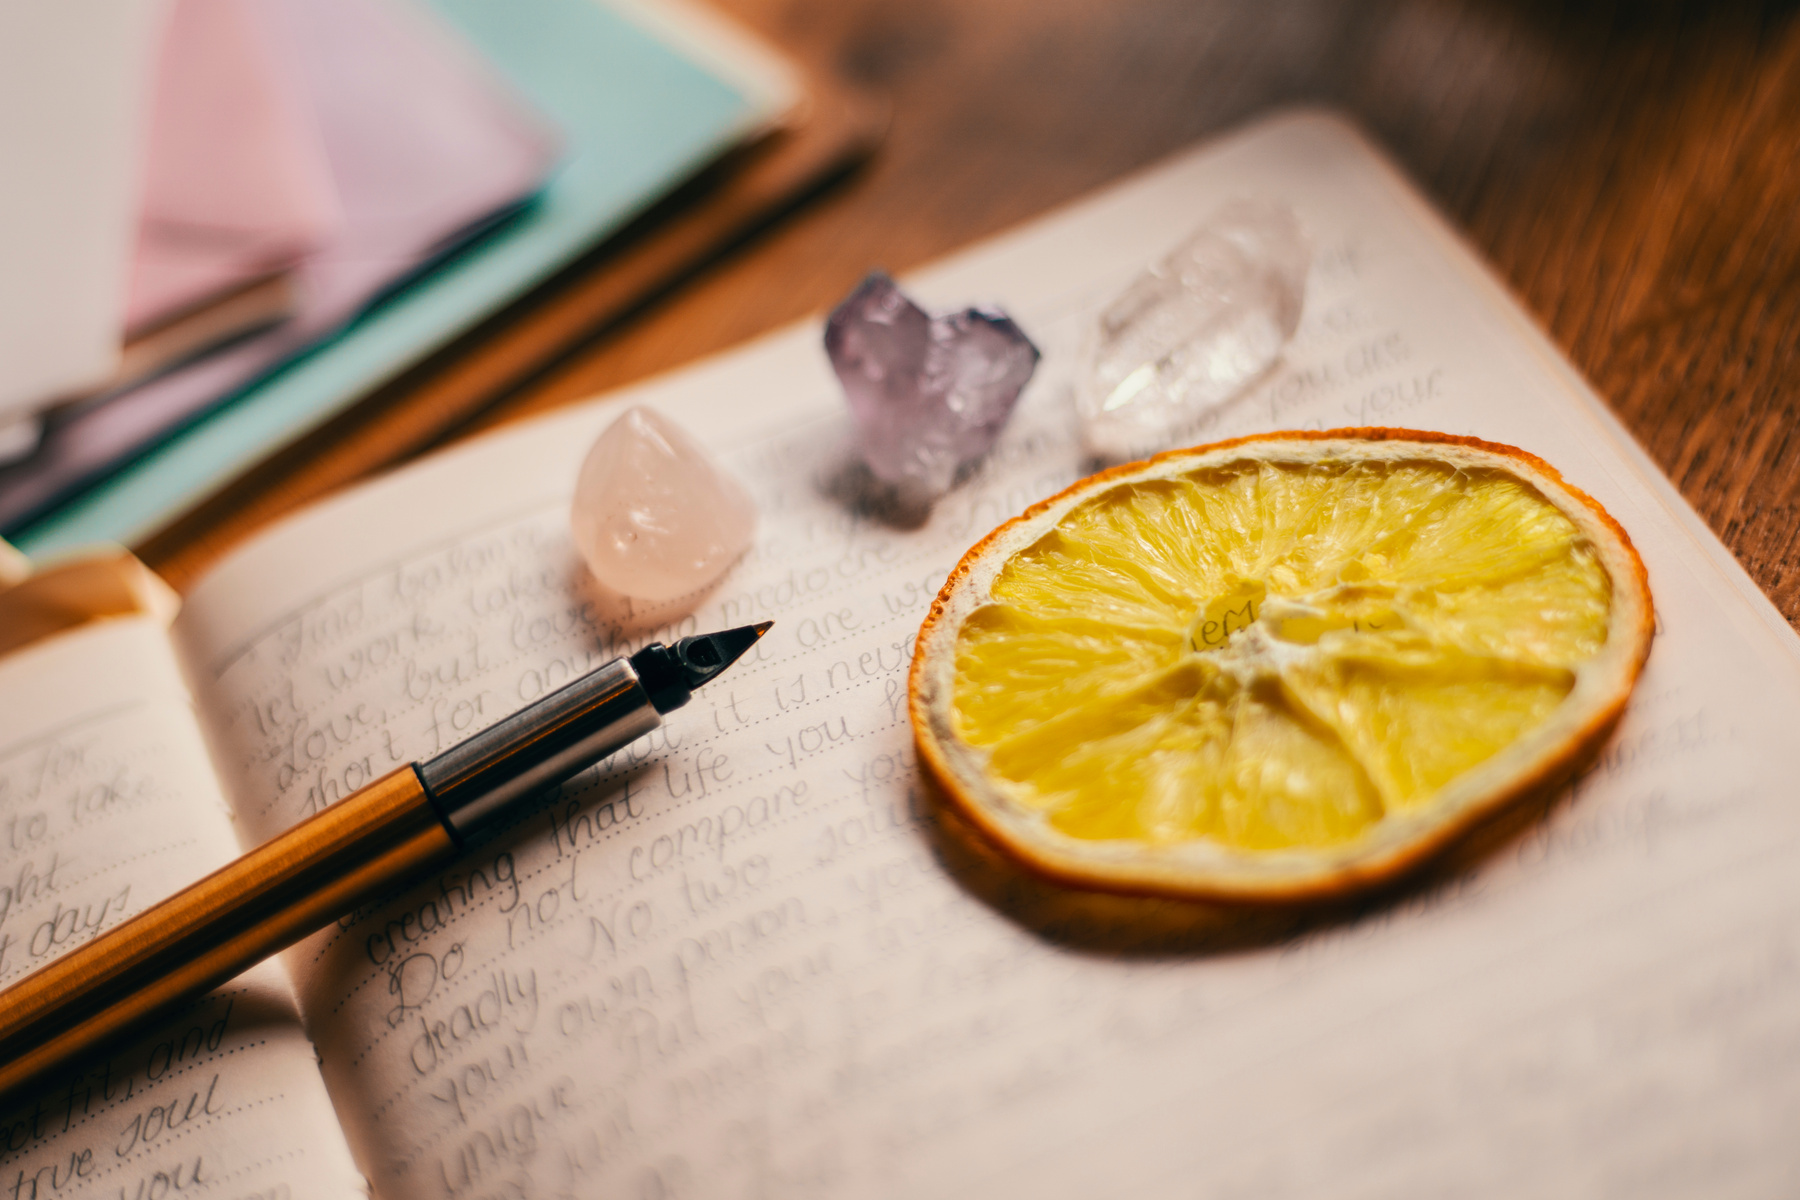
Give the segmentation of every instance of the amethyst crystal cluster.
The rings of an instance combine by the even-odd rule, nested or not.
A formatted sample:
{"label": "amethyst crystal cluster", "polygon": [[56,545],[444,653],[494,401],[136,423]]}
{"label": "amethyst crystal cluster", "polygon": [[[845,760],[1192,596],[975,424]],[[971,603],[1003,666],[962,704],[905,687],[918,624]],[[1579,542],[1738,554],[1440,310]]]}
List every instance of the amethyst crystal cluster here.
{"label": "amethyst crystal cluster", "polygon": [[824,345],[849,401],[864,459],[875,476],[905,493],[930,498],[947,491],[960,469],[988,453],[1036,367],[1040,353],[1010,317],[995,309],[974,308],[934,318],[903,295],[886,273],[871,273],[829,316]]}

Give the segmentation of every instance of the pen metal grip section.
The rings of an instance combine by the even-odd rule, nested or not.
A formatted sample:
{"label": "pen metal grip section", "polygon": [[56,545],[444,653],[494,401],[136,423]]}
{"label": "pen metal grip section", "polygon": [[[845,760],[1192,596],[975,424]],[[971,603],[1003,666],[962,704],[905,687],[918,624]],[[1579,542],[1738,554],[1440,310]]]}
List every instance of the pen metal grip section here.
{"label": "pen metal grip section", "polygon": [[418,766],[420,776],[446,824],[460,840],[487,823],[504,815],[514,801],[549,789],[661,725],[661,718],[628,659],[619,659],[594,670]]}
{"label": "pen metal grip section", "polygon": [[95,1048],[134,1022],[228,980],[377,895],[449,861],[455,849],[413,767],[408,766],[377,781],[113,929],[85,943],[0,993],[0,1094],[6,1094],[59,1063]]}

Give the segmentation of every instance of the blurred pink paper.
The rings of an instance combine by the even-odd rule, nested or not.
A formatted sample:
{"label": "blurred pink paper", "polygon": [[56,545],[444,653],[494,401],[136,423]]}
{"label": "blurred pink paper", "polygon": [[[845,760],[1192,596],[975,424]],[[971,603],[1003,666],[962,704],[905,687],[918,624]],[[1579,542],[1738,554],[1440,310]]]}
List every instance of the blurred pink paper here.
{"label": "blurred pink paper", "polygon": [[416,0],[252,0],[276,51],[291,65],[324,138],[333,185],[346,217],[337,237],[302,264],[303,323],[314,331],[340,324],[363,305],[496,216],[528,200],[546,180],[559,153],[559,136],[462,37]]}
{"label": "blurred pink paper", "polygon": [[298,86],[272,49],[250,0],[174,0],[156,70],[136,248],[131,273],[126,319],[127,333],[137,333],[228,292],[288,268],[335,235],[342,221],[325,145]]}

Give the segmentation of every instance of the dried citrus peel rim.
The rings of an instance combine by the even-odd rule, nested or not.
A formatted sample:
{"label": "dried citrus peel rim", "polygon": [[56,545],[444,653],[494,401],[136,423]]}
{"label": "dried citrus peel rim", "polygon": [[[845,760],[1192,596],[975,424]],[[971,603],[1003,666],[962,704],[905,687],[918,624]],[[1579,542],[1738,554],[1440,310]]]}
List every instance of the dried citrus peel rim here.
{"label": "dried citrus peel rim", "polygon": [[[1653,618],[1643,565],[1622,529],[1591,498],[1564,482],[1553,467],[1516,448],[1446,435],[1405,430],[1358,429],[1254,437],[1169,453],[1083,480],[1002,526],[970,550],[946,582],[920,633],[911,676],[910,705],[921,756],[965,815],[1033,870],[1067,882],[1119,891],[1247,901],[1285,902],[1336,895],[1391,878],[1516,799],[1562,781],[1617,720],[1647,654]],[[1076,838],[1055,829],[1043,809],[1023,802],[988,766],[988,752],[959,738],[953,716],[957,634],[969,616],[986,602],[995,579],[1013,555],[1054,530],[1074,508],[1114,488],[1244,463],[1307,464],[1335,459],[1365,463],[1427,462],[1474,471],[1497,471],[1523,481],[1572,522],[1612,583],[1606,641],[1592,657],[1574,667],[1575,685],[1548,720],[1447,784],[1423,808],[1387,813],[1359,838],[1332,846],[1241,851],[1204,838],[1170,844]],[[1283,652],[1239,636],[1238,658]]]}

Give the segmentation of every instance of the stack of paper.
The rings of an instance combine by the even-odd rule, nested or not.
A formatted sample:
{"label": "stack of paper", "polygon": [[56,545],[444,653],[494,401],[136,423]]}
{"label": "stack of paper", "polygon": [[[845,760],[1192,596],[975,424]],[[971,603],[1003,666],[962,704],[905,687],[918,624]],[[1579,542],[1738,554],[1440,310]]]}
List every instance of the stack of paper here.
{"label": "stack of paper", "polygon": [[[170,0],[159,22],[150,8],[138,34],[155,66],[136,129],[129,95],[118,106],[120,157],[141,140],[142,182],[121,184],[138,216],[135,252],[107,278],[115,291],[101,323],[106,351],[53,387],[22,385],[20,406],[56,399],[30,456],[0,468],[0,530],[40,552],[77,541],[135,537],[279,444],[315,425],[529,287],[793,103],[797,89],[779,67],[734,56],[722,67],[707,40],[620,0],[519,0],[500,18],[484,5],[428,0]],[[13,272],[0,289],[31,287]]]}
{"label": "stack of paper", "polygon": [[171,0],[160,22],[144,21],[156,64],[144,94],[124,96],[117,119],[143,146],[114,157],[142,171],[128,195],[136,204],[135,250],[108,278],[117,296],[86,307],[107,368],[42,383],[21,380],[19,405],[65,401],[48,413],[37,451],[0,477],[0,526],[30,517],[338,328],[378,294],[537,192],[556,160],[556,135],[479,57],[468,52],[428,11],[389,0]]}

